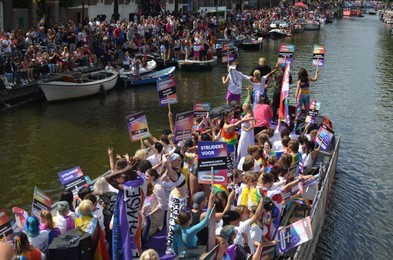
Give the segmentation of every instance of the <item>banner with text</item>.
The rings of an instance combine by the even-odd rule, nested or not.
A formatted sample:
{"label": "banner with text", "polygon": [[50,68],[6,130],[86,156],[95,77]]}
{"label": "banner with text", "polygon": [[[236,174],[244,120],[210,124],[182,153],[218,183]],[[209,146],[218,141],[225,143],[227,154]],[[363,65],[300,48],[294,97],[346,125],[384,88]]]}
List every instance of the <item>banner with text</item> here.
{"label": "banner with text", "polygon": [[222,45],[222,62],[224,63],[233,61],[235,57],[234,56],[234,43],[232,42],[223,42]]}
{"label": "banner with text", "polygon": [[[0,212],[0,239],[2,239],[13,233],[13,231],[12,226],[7,213],[5,209],[1,209]],[[4,240],[8,240],[7,238]]]}
{"label": "banner with text", "polygon": [[211,166],[214,170],[214,183],[217,184],[227,185],[227,143],[223,142],[207,142],[203,141],[198,143],[198,183],[203,184],[211,184]]}
{"label": "banner with text", "polygon": [[278,60],[279,64],[284,64],[289,62],[292,63],[293,55],[295,50],[295,46],[290,44],[280,44],[279,51],[279,56]]}
{"label": "banner with text", "polygon": [[190,137],[191,137],[193,126],[194,116],[194,112],[192,111],[188,111],[190,112],[187,112],[176,114],[175,131],[174,135],[175,133],[174,139],[175,143],[180,142],[178,141],[184,140]]}
{"label": "banner with text", "polygon": [[322,45],[314,45],[313,56],[313,66],[317,66],[318,65],[320,67],[324,66],[324,65],[325,47]]}
{"label": "banner with text", "polygon": [[322,124],[319,129],[317,135],[315,142],[320,146],[321,150],[325,151],[327,150],[334,135],[334,131],[331,128],[324,124]]}
{"label": "banner with text", "polygon": [[150,136],[150,134],[149,130],[146,116],[144,112],[141,112],[130,115],[126,117],[128,129],[130,134],[131,141],[133,142],[141,140]]}
{"label": "banner with text", "polygon": [[63,186],[66,190],[72,191],[83,186],[87,185],[86,179],[85,179],[82,171],[79,165],[75,167],[58,173],[59,178]]}
{"label": "banner with text", "polygon": [[206,116],[207,114],[207,112],[209,112],[211,108],[211,103],[209,102],[205,102],[195,101],[194,104],[194,109],[193,109],[195,117],[196,116]]}
{"label": "banner with text", "polygon": [[292,224],[283,228],[280,228],[277,235],[277,240],[279,241],[278,246],[279,255],[280,254],[287,252],[291,249],[312,239],[313,236],[310,216],[306,217],[306,218],[299,220]]}
{"label": "banner with text", "polygon": [[35,187],[34,191],[32,207],[32,215],[37,217],[40,218],[40,211],[42,210],[46,210],[51,211],[52,202],[50,197],[42,191],[39,188]]}
{"label": "banner with text", "polygon": [[177,103],[176,83],[174,78],[172,77],[165,79],[161,79],[156,81],[157,85],[157,89],[159,97],[159,102],[160,106],[166,106],[169,102],[169,104],[173,104]]}
{"label": "banner with text", "polygon": [[306,123],[315,124],[315,121],[317,116],[319,112],[321,103],[314,99],[311,103],[305,121]]}

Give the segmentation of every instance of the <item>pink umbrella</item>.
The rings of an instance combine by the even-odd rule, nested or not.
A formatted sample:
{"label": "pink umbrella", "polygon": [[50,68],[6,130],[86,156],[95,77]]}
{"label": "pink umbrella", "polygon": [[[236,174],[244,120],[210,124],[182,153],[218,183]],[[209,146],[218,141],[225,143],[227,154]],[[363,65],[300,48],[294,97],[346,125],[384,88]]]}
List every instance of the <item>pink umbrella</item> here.
{"label": "pink umbrella", "polygon": [[297,2],[297,4],[296,2],[294,6],[297,7],[307,8],[307,5],[302,2]]}

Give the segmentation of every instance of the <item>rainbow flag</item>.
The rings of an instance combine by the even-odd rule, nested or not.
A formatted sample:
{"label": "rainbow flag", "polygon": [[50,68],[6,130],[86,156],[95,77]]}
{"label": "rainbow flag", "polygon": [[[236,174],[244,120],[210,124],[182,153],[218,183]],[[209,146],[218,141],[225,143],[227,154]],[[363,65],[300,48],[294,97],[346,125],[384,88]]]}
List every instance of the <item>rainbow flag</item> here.
{"label": "rainbow flag", "polygon": [[284,119],[288,126],[290,125],[289,106],[289,102],[288,98],[289,94],[290,66],[290,62],[289,61],[286,65],[282,82],[282,88],[280,97],[279,118],[280,119]]}
{"label": "rainbow flag", "polygon": [[214,184],[213,189],[213,190],[215,194],[219,192],[220,191],[222,191],[226,193],[227,194],[229,194],[229,192],[227,188],[227,186],[220,184]]}

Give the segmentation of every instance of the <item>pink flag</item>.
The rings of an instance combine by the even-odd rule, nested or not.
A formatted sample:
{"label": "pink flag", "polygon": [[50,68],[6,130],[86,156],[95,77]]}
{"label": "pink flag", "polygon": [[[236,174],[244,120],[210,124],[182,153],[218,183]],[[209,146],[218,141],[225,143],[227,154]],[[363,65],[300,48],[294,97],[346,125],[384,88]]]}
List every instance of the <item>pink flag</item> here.
{"label": "pink flag", "polygon": [[287,62],[285,67],[284,74],[282,81],[282,86],[280,98],[279,117],[279,119],[284,119],[288,126],[290,125],[290,120],[288,104],[289,104],[288,100],[289,92],[289,88],[290,82],[289,84],[290,78],[290,62]]}

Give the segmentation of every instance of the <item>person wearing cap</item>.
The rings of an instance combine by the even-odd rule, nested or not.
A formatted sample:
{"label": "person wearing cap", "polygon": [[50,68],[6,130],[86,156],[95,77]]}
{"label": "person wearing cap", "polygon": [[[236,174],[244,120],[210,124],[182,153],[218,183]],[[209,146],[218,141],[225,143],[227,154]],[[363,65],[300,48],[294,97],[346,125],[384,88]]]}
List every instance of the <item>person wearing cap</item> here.
{"label": "person wearing cap", "polygon": [[56,221],[56,225],[60,230],[61,233],[63,233],[73,228],[74,228],[75,224],[74,225],[74,220],[68,215],[70,211],[69,208],[69,203],[66,201],[59,201],[57,205],[57,212]]}
{"label": "person wearing cap", "polygon": [[[176,254],[178,254],[179,248],[183,247],[188,248],[196,248],[198,243],[198,239],[197,235],[202,229],[208,225],[214,203],[214,193],[213,190],[210,194],[209,199],[207,211],[204,219],[194,226],[190,226],[193,220],[192,217],[192,213],[184,211],[180,212],[176,221],[176,225],[174,231],[174,239],[173,248]],[[200,199],[205,199],[201,194]]]}
{"label": "person wearing cap", "polygon": [[[203,209],[206,205],[207,202],[205,192],[201,191],[194,194],[193,198],[194,204],[193,202],[193,207],[191,211],[192,220],[191,227],[196,225],[202,221],[205,217],[207,213],[203,211]],[[198,245],[206,245],[206,244],[208,240],[208,228],[204,227],[201,231],[197,233],[198,241]]]}
{"label": "person wearing cap", "polygon": [[220,236],[222,236],[226,241],[228,245],[226,253],[230,256],[230,259],[243,260],[244,260],[248,259],[249,255],[245,250],[244,247],[238,244],[234,243],[234,239],[235,239],[237,235],[237,231],[235,226],[231,225],[226,225],[221,229]]}
{"label": "person wearing cap", "polygon": [[168,156],[162,155],[162,164],[165,168],[164,179],[167,175],[172,182],[174,187],[170,194],[169,199],[169,213],[168,226],[167,247],[166,254],[174,254],[173,243],[173,239],[176,222],[179,212],[185,211],[187,206],[188,192],[187,184],[184,176],[182,172],[182,159],[179,154],[173,153]]}

